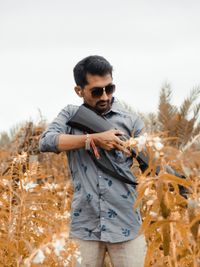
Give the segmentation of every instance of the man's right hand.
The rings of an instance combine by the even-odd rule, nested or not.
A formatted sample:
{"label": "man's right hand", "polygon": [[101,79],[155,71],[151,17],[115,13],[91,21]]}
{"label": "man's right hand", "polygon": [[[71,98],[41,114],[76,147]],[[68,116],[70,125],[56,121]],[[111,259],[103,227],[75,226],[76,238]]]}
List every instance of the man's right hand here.
{"label": "man's right hand", "polygon": [[126,142],[122,141],[117,135],[125,135],[123,134],[125,133],[120,130],[113,129],[104,132],[93,134],[90,135],[96,145],[104,149],[110,151],[108,150],[116,149],[121,151],[127,154],[128,155],[130,155],[130,151],[125,147]]}

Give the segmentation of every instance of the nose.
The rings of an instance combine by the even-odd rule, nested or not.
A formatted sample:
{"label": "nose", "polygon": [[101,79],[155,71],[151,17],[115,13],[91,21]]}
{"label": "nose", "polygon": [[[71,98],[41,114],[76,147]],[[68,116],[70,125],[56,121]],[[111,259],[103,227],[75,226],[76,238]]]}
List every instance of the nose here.
{"label": "nose", "polygon": [[103,93],[100,99],[105,101],[108,100],[108,96],[106,92],[105,88],[103,88]]}

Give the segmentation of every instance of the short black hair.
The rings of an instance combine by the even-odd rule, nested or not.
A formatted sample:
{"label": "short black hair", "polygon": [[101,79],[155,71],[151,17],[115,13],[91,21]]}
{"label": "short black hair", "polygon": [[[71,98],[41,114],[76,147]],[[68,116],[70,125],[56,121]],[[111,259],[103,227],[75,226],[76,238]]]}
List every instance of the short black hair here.
{"label": "short black hair", "polygon": [[81,86],[83,89],[84,87],[84,86],[88,84],[86,76],[87,74],[103,76],[109,74],[112,76],[113,67],[111,65],[104,57],[96,55],[92,55],[94,56],[89,56],[83,59],[77,63],[73,70],[75,82],[76,82],[76,85]]}

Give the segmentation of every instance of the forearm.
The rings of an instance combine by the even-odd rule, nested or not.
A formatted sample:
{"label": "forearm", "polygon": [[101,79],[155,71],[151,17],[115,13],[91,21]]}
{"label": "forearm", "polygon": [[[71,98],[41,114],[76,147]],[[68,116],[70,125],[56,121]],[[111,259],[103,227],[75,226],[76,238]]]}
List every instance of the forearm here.
{"label": "forearm", "polygon": [[[114,130],[111,130],[99,133],[95,133],[91,134],[88,136],[89,140],[87,141],[89,141],[93,140],[94,144],[106,150],[118,149],[124,152],[128,155],[130,155],[130,151],[125,147],[125,142],[123,142],[118,136],[117,138],[117,134],[120,135],[124,134],[122,131],[113,129]],[[57,149],[60,151],[64,151],[78,149],[85,147],[87,138],[87,135],[78,135],[60,134],[58,137]]]}
{"label": "forearm", "polygon": [[[43,152],[54,152],[58,153],[62,151],[66,151],[84,148],[86,144],[87,135],[86,134],[78,135],[66,134],[60,133],[60,134],[52,132],[48,132],[48,133],[43,135],[39,143],[40,143],[40,151]],[[109,130],[109,131],[98,133],[89,134],[89,141],[93,140],[95,144],[95,145],[107,150],[116,149],[124,151],[125,153],[129,153],[129,151],[125,148],[124,143],[124,142],[119,139],[120,138],[115,135],[124,133],[119,130]]]}
{"label": "forearm", "polygon": [[64,134],[60,134],[58,138],[58,147],[57,147],[59,151],[64,151],[77,149],[85,147],[86,135],[78,135]]}
{"label": "forearm", "polygon": [[[84,135],[78,135],[64,134],[60,134],[58,138],[58,147],[57,147],[59,151],[64,151],[77,149],[86,147],[85,146],[86,138],[87,138],[86,134]],[[98,136],[98,134],[90,134],[89,138],[94,140],[95,144],[96,143]]]}

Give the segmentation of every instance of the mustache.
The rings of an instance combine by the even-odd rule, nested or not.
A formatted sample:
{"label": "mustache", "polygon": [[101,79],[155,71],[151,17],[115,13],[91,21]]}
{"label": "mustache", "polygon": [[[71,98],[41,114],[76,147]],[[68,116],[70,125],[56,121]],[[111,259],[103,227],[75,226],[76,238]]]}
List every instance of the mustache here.
{"label": "mustache", "polygon": [[109,100],[105,101],[101,100],[97,102],[96,105],[103,104],[107,103],[108,105],[110,101]]}

